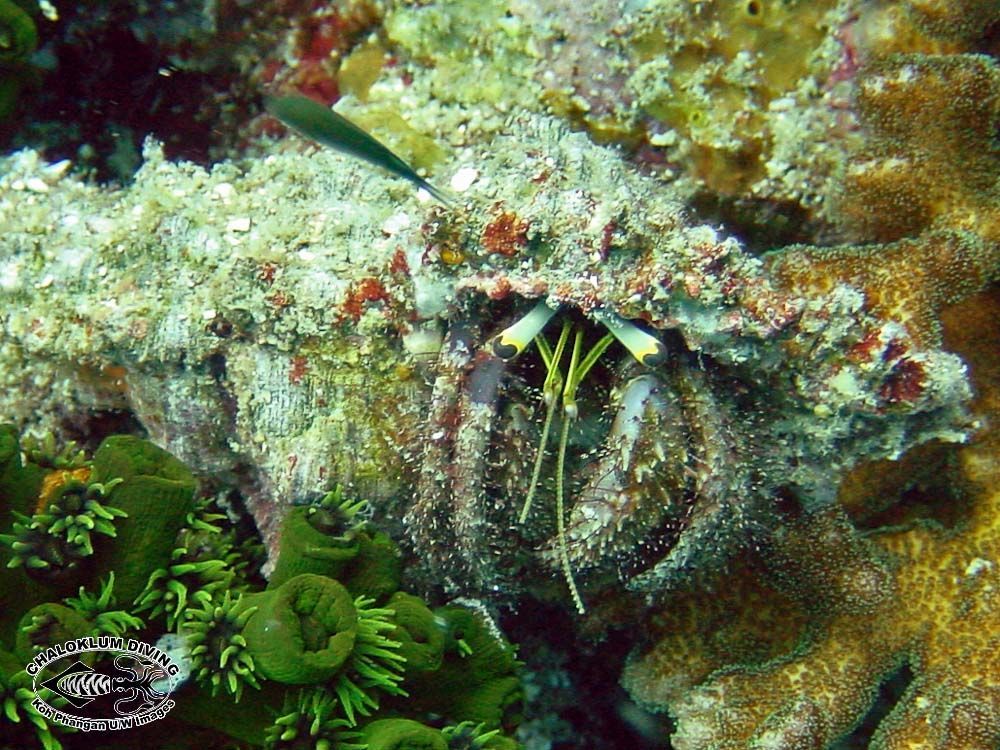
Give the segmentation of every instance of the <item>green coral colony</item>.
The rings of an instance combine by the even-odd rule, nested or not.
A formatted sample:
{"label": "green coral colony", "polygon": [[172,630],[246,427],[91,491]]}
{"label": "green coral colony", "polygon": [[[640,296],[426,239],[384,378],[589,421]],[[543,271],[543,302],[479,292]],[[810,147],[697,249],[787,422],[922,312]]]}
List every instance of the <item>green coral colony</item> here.
{"label": "green coral colony", "polygon": [[[421,598],[399,590],[402,557],[391,539],[371,525],[368,503],[347,498],[338,488],[309,505],[293,506],[283,522],[281,547],[268,583],[259,575],[264,552],[258,538],[231,521],[220,499],[199,496],[197,479],[174,457],[143,439],[123,435],[106,438],[90,458],[73,446],[58,451],[52,442],[20,438],[13,426],[0,427],[0,500],[10,533],[0,535],[0,594],[5,604],[0,620],[0,731],[8,747],[74,747],[75,734],[45,719],[31,703],[35,693],[24,665],[48,646],[84,636],[115,635],[160,644],[191,673],[172,693],[177,705],[167,718],[148,727],[163,744],[180,723],[204,746],[254,746],[332,750],[380,750],[472,748],[503,750],[520,746],[511,736],[519,720],[520,682],[514,650],[483,611],[468,602],[430,609]],[[42,696],[58,707],[62,699],[43,690]]]}
{"label": "green coral colony", "polygon": [[[34,52],[38,42],[37,28],[30,14],[19,4],[11,0],[0,0],[0,125],[12,113],[25,81],[29,77],[27,63],[28,57]],[[34,2],[24,4],[33,7]]]}

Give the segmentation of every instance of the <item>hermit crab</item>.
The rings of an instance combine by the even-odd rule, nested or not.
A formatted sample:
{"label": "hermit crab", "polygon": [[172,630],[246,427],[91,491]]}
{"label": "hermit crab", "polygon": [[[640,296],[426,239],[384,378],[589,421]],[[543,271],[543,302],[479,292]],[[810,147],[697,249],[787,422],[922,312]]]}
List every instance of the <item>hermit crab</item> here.
{"label": "hermit crab", "polygon": [[[653,583],[688,566],[692,538],[711,533],[716,552],[726,541],[721,529],[740,518],[740,510],[728,507],[750,481],[746,464],[741,458],[731,415],[718,401],[712,375],[683,348],[672,351],[633,324],[600,316],[613,327],[585,351],[585,340],[597,335],[596,326],[564,311],[556,344],[551,345],[541,330],[533,336],[539,362],[510,362],[508,346],[514,347],[528,322],[557,314],[541,301],[522,319],[495,336],[488,345],[493,352],[473,351],[463,364],[463,344],[448,340],[450,367],[439,374],[432,403],[431,420],[443,425],[457,411],[461,420],[454,432],[438,430],[442,444],[427,447],[415,504],[407,519],[411,529],[434,528],[434,518],[448,519],[449,526],[420,541],[437,549],[435,559],[447,563],[437,573],[459,577],[465,586],[474,581],[482,590],[512,583],[523,572],[525,547],[538,549],[541,565],[560,568],[579,612],[585,608],[574,574],[587,574],[594,584],[629,578],[636,585],[643,574]],[[607,351],[616,337],[628,352],[615,356]]]}
{"label": "hermit crab", "polygon": [[[900,409],[884,396],[906,333],[866,312],[861,294],[845,286],[807,297],[774,281],[767,262],[715,227],[696,223],[666,183],[641,174],[614,155],[542,115],[519,114],[494,133],[488,151],[472,148],[456,157],[448,190],[434,187],[398,157],[345,119],[294,101],[271,100],[270,110],[299,132],[384,167],[428,193],[422,203],[409,201],[382,224],[378,245],[391,255],[384,277],[377,272],[353,285],[352,318],[361,321],[363,303],[376,302],[402,333],[403,347],[424,357],[427,390],[416,408],[420,436],[400,449],[411,457],[408,496],[400,517],[430,582],[454,593],[505,598],[524,588],[545,591],[549,573],[561,570],[577,609],[584,610],[587,592],[624,581],[630,588],[654,593],[725,560],[735,543],[774,523],[772,498],[789,486],[809,502],[826,502],[836,473],[861,457],[891,455],[908,441],[943,433],[954,421],[964,392],[945,385],[962,380],[948,356],[926,359],[926,399]],[[915,425],[899,429],[913,414],[921,414]]]}
{"label": "hermit crab", "polygon": [[[449,324],[436,366],[415,497],[404,521],[435,575],[460,591],[482,593],[511,582],[527,566],[525,549],[537,548],[541,563],[560,567],[578,611],[585,610],[573,571],[650,572],[650,556],[676,549],[682,531],[719,534],[717,521],[739,519],[739,512],[720,510],[738,496],[745,502],[747,473],[736,446],[729,406],[720,406],[704,357],[695,359],[676,335],[671,349],[645,327],[652,317],[646,297],[675,283],[670,275],[726,264],[730,248],[705,234],[692,252],[650,243],[682,228],[679,206],[659,202],[650,227],[635,207],[648,199],[622,170],[607,184],[612,196],[599,200],[581,189],[569,189],[568,174],[592,169],[584,150],[562,147],[556,154],[535,154],[528,184],[544,188],[489,202],[473,190],[475,176],[461,198],[436,189],[390,151],[342,117],[304,99],[288,97],[268,101],[270,111],[305,135],[380,165],[429,192],[446,206],[426,228],[425,256],[412,265],[446,279],[448,270],[461,265],[464,278],[455,279],[453,307],[459,311]],[[483,296],[499,304],[522,296],[528,312],[490,335],[488,311],[472,309]],[[553,345],[543,329],[556,317],[561,329]],[[531,510],[538,495],[551,495],[547,508]],[[733,296],[740,269],[734,268],[728,281]],[[559,139],[571,144],[578,138],[558,132]],[[624,352],[607,352],[617,339]],[[679,558],[670,567],[688,564]]]}

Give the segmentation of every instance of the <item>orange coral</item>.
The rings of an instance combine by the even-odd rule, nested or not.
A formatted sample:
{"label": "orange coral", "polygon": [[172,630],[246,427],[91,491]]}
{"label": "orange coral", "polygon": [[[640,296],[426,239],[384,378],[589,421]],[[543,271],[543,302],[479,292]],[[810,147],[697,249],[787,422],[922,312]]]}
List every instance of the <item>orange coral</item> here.
{"label": "orange coral", "polygon": [[[962,498],[937,498],[963,510],[951,528],[926,517],[860,534],[838,506],[793,521],[773,538],[761,561],[743,560],[714,593],[685,594],[665,603],[649,622],[648,645],[634,653],[623,680],[638,700],[667,708],[678,717],[676,748],[823,748],[854,728],[874,701],[879,683],[904,662],[916,675],[890,713],[876,730],[870,747],[886,750],[920,747],[948,750],[996,747],[1000,740],[1000,597],[1000,436],[986,430],[974,444],[956,450],[950,485]],[[961,351],[970,363],[979,393],[977,408],[986,419],[1000,419],[1000,338],[994,322],[1000,314],[1000,296],[996,293],[967,302],[946,328],[946,341]],[[845,505],[856,512],[871,502],[883,507],[882,483],[866,486],[848,481],[843,487],[856,493],[861,486],[868,497],[850,497]]]}
{"label": "orange coral", "polygon": [[1000,275],[1000,242],[983,239],[972,232],[933,231],[915,238],[882,245],[858,246],[842,246],[830,248],[792,247],[768,257],[772,273],[783,285],[803,295],[829,291],[838,284],[848,284],[862,291],[871,310],[886,320],[895,320],[906,326],[917,344],[931,346],[939,343],[940,329],[938,321],[941,308],[975,293]]}
{"label": "orange coral", "polygon": [[70,482],[81,482],[86,483],[91,475],[90,467],[81,467],[71,470],[57,469],[46,474],[43,480],[37,503],[35,509],[35,513],[44,513],[56,494],[62,487]]}
{"label": "orange coral", "polygon": [[905,324],[918,344],[935,345],[939,340],[938,319],[940,308],[976,292],[1000,275],[1000,154],[992,143],[1000,121],[1000,66],[988,58],[975,55],[930,56],[893,55],[871,63],[858,82],[857,105],[869,138],[847,168],[840,193],[838,210],[845,232],[861,240],[886,244],[824,248],[787,248],[767,258],[776,277],[799,293],[826,291],[838,284],[848,284],[864,292],[868,307],[882,317]]}
{"label": "orange coral", "polygon": [[856,90],[856,107],[867,136],[865,146],[852,158],[844,176],[837,207],[845,230],[862,241],[887,242],[936,228],[972,231],[990,241],[1000,242],[1000,154],[992,143],[1000,120],[1000,66],[983,55],[892,55],[873,62],[863,71]]}

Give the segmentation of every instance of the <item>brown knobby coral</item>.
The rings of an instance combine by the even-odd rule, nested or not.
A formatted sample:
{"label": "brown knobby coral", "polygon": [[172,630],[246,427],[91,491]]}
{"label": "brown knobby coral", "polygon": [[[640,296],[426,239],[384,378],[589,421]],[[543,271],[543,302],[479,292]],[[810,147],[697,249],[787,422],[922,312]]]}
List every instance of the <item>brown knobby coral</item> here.
{"label": "brown knobby coral", "polygon": [[850,33],[862,49],[874,54],[906,53],[951,54],[974,51],[988,34],[991,25],[1000,21],[1000,7],[992,0],[904,0],[900,2],[867,2],[859,7],[857,21]]}
{"label": "brown knobby coral", "polygon": [[[713,590],[682,593],[662,600],[647,621],[646,642],[633,653],[623,681],[638,700],[674,713],[679,723],[672,741],[677,748],[824,748],[854,729],[875,701],[880,683],[905,664],[916,676],[875,732],[871,747],[987,748],[1000,742],[1000,637],[995,630],[1000,574],[1000,439],[983,432],[973,445],[956,451],[930,445],[899,463],[886,462],[857,471],[841,484],[840,504],[810,513],[785,500],[785,520],[756,551],[744,554]],[[787,248],[768,257],[769,271],[792,290],[815,293],[847,285],[863,293],[865,309],[904,325],[918,346],[938,346],[943,341],[966,357],[980,394],[977,412],[982,422],[995,421],[1000,411],[995,318],[1000,309],[996,293],[949,308],[1000,276],[1000,170],[994,138],[1000,119],[1000,68],[987,57],[895,55],[871,61],[858,80],[857,105],[868,140],[845,172],[839,205],[844,230],[856,238],[881,244]],[[907,402],[921,394],[923,378],[921,363],[892,342],[881,351],[899,361],[882,392],[886,404]],[[923,465],[943,467],[916,513],[911,497],[930,475]],[[886,342],[875,338],[860,340],[847,356],[862,355]]]}
{"label": "brown knobby coral", "polygon": [[844,232],[859,241],[883,243],[822,248],[788,248],[770,256],[771,271],[795,289],[819,291],[845,282],[865,293],[867,307],[906,326],[917,341],[931,346],[939,340],[937,320],[941,306],[958,301],[1000,276],[1000,155],[994,142],[1000,122],[1000,67],[992,59],[977,55],[893,55],[873,61],[861,74],[857,87],[857,109],[866,134],[865,145],[849,160],[839,192],[838,213]]}
{"label": "brown knobby coral", "polygon": [[[634,652],[623,681],[637,699],[672,712],[678,719],[675,748],[823,748],[855,727],[875,699],[879,683],[904,663],[915,675],[898,702],[876,730],[871,746],[883,750],[910,747],[953,749],[995,747],[1000,738],[1000,637],[995,626],[1000,610],[1000,443],[995,432],[983,431],[976,442],[952,454],[952,470],[922,504],[949,523],[917,515],[898,502],[892,524],[861,534],[840,507],[792,519],[759,556],[748,555],[719,582],[717,591],[681,594],[663,603],[647,624],[647,644]],[[960,350],[971,365],[979,395],[977,410],[984,422],[1000,417],[1000,369],[996,360],[997,332],[991,322],[1000,312],[1000,298],[996,293],[967,302],[946,328],[946,341]],[[885,483],[869,470],[866,483],[846,482],[843,506],[859,517],[886,504],[883,487],[905,488],[912,497],[914,485],[898,476]],[[903,463],[897,471],[911,472],[911,464]]]}
{"label": "brown knobby coral", "polygon": [[771,270],[793,288],[803,293],[826,291],[840,284],[853,286],[864,293],[866,306],[885,319],[900,322],[918,343],[929,346],[938,345],[940,338],[939,313],[945,305],[957,302],[981,289],[1000,274],[1000,242],[990,241],[970,232],[936,231],[882,245],[795,248],[771,256]]}
{"label": "brown knobby coral", "polygon": [[1000,118],[1000,69],[994,59],[981,55],[891,55],[873,60],[861,73],[855,90],[857,111],[865,136],[864,146],[851,156],[840,187],[837,209],[841,226],[853,237],[865,241],[888,242],[934,229],[968,230],[994,242],[1000,241],[1000,157],[994,138]]}

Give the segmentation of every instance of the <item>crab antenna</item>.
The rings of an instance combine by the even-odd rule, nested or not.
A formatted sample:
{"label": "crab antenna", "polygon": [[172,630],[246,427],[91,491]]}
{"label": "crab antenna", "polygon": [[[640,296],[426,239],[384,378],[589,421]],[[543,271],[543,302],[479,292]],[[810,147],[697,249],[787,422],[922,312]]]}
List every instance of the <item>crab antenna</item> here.
{"label": "crab antenna", "polygon": [[532,310],[512,325],[500,332],[492,341],[492,351],[498,357],[504,360],[509,360],[520,354],[537,335],[557,312],[557,308],[550,308],[544,300],[536,304]]}
{"label": "crab antenna", "polygon": [[575,396],[577,388],[607,348],[615,340],[611,334],[605,334],[592,348],[578,365],[579,353],[579,347],[582,342],[582,330],[578,330],[570,365],[569,375],[563,393],[563,403],[564,413],[571,419],[576,419],[578,412]]}
{"label": "crab antenna", "polygon": [[663,363],[666,358],[666,348],[660,340],[644,331],[634,324],[608,311],[601,311],[597,316],[600,321],[614,336],[621,344],[627,348],[637,361],[648,367],[655,367]]}
{"label": "crab antenna", "polygon": [[570,323],[564,321],[554,354],[543,336],[538,336],[535,340],[539,351],[546,365],[547,373],[543,388],[543,399],[546,404],[546,415],[533,469],[528,493],[521,510],[519,521],[522,525],[526,522],[539,480],[550,430],[563,380],[559,367],[561,359],[570,331]]}
{"label": "crab antenna", "polygon": [[576,419],[578,412],[574,398],[576,387],[579,382],[577,376],[578,365],[583,335],[582,329],[576,328],[568,375],[563,391],[563,419],[557,456],[556,477],[556,500],[557,546],[560,562],[569,591],[579,614],[585,614],[585,608],[574,580],[569,560],[565,531],[564,506],[564,486],[563,479],[570,421]]}
{"label": "crab antenna", "polygon": [[560,560],[566,582],[577,610],[582,615],[586,611],[573,577],[569,559],[565,533],[564,504],[564,469],[570,422],[578,417],[578,408],[575,397],[578,386],[614,339],[611,334],[607,334],[598,341],[581,360],[580,355],[583,339],[583,329],[576,328],[568,373],[562,395],[563,407],[563,420],[557,457],[556,478],[556,499],[557,543]]}
{"label": "crab antenna", "polygon": [[574,580],[568,554],[565,533],[564,504],[563,491],[563,476],[570,418],[564,415],[557,457],[556,511],[557,527],[557,544],[560,561],[566,583],[579,615],[585,614],[586,610]]}

